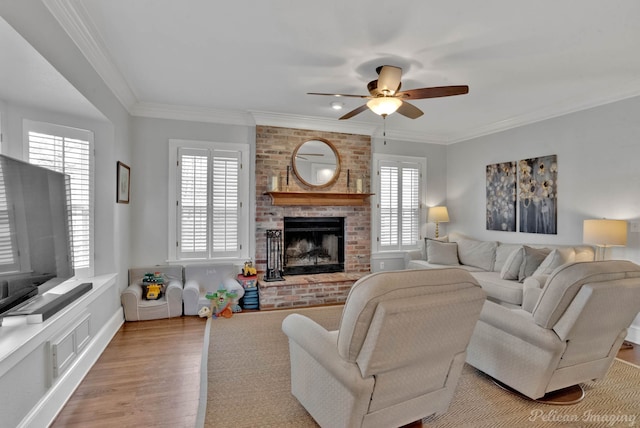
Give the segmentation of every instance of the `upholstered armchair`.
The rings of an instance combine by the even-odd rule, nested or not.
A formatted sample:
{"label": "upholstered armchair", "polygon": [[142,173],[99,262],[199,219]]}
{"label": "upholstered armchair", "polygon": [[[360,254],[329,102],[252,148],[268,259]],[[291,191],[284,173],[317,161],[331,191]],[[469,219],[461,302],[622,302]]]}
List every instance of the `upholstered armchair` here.
{"label": "upholstered armchair", "polygon": [[[128,321],[136,321],[178,317],[182,315],[182,300],[183,282],[182,266],[153,266],[151,267],[134,268],[129,270],[129,285],[121,294],[121,302],[124,309],[125,319]],[[142,279],[145,273],[154,273],[159,272],[165,276],[164,293],[158,300],[147,300],[143,299]]]}
{"label": "upholstered armchair", "polygon": [[232,264],[194,264],[184,266],[185,285],[183,295],[184,311],[184,315],[197,315],[199,310],[205,306],[209,307],[211,303],[205,296],[209,292],[213,293],[222,288],[230,292],[235,292],[237,297],[233,299],[232,303],[234,311],[239,311],[238,301],[244,294],[244,288],[236,279],[239,269],[238,267]]}
{"label": "upholstered armchair", "polygon": [[468,348],[467,362],[507,386],[532,399],[540,399],[547,393],[577,385],[582,382],[600,379],[606,375],[627,333],[627,329],[640,310],[640,266],[628,261],[578,262],[564,265],[554,270],[548,277],[541,288],[533,282],[528,283],[531,300],[537,295],[536,302],[526,301],[522,309],[511,309],[486,301]]}
{"label": "upholstered armchair", "polygon": [[464,364],[467,344],[485,298],[485,293],[469,273],[461,269],[414,270],[375,273],[362,278],[352,286],[343,310],[339,331],[328,331],[310,319],[299,314],[291,314],[283,321],[282,328],[289,339],[291,366],[291,383],[292,393],[321,427],[388,427],[404,425],[430,415],[444,413],[448,408]]}

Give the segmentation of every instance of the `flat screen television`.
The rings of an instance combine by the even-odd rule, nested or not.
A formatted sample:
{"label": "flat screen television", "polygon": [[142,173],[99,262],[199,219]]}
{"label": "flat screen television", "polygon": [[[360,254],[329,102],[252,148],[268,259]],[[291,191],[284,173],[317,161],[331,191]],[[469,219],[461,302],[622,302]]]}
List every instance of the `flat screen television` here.
{"label": "flat screen television", "polygon": [[64,174],[18,160],[4,155],[0,155],[0,323],[3,314],[24,304],[53,287],[74,276],[71,253],[72,244],[70,230],[71,222],[69,177]]}

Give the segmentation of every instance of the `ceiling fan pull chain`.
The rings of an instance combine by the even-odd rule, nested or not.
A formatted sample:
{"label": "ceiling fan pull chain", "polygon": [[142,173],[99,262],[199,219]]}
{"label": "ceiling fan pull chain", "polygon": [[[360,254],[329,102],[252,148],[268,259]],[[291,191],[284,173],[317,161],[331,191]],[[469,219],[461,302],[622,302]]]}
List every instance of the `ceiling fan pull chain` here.
{"label": "ceiling fan pull chain", "polygon": [[383,116],[383,145],[386,145],[386,116]]}

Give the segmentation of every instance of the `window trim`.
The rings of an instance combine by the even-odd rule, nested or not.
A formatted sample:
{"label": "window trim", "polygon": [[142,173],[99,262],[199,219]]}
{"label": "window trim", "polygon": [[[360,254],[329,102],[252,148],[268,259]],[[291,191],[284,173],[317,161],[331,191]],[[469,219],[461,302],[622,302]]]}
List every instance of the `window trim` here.
{"label": "window trim", "polygon": [[[372,183],[372,191],[375,195],[375,204],[372,213],[372,245],[376,253],[391,253],[417,249],[420,249],[423,235],[426,226],[425,205],[426,207],[427,194],[426,190],[427,186],[427,157],[418,157],[373,153],[374,176],[375,178]],[[381,234],[380,199],[381,195],[380,170],[381,163],[396,163],[400,165],[405,163],[418,164],[420,168],[419,193],[419,235],[417,240],[414,245],[405,245],[399,240],[398,245],[391,248],[381,246],[380,238]]]}
{"label": "window trim", "polygon": [[[249,187],[250,179],[247,164],[250,158],[250,145],[245,143],[225,143],[209,141],[177,139],[169,139],[168,209],[168,263],[203,262],[216,260],[235,261],[239,262],[249,258]],[[240,205],[238,222],[239,226],[238,237],[240,244],[240,256],[227,257],[195,258],[183,259],[179,258],[177,247],[178,238],[177,234],[178,230],[178,184],[179,180],[178,173],[178,154],[180,148],[189,149],[222,150],[239,152],[241,157],[241,165],[238,186],[239,191],[238,200]]]}

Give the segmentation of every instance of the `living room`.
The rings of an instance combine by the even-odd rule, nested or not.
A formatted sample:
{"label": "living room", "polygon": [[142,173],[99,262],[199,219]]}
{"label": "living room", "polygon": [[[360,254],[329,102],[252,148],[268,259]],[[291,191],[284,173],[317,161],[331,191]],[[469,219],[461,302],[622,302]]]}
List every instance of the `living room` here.
{"label": "living room", "polygon": [[[127,272],[130,267],[164,264],[170,259],[166,231],[170,223],[168,182],[169,141],[173,139],[222,142],[256,147],[256,126],[269,126],[371,136],[371,155],[426,158],[426,207],[446,204],[452,221],[440,225],[442,232],[457,231],[478,239],[539,244],[582,244],[583,220],[594,218],[621,219],[637,225],[640,220],[640,202],[634,185],[640,181],[640,171],[637,167],[640,103],[640,85],[635,79],[637,68],[612,73],[608,82],[609,94],[593,100],[575,103],[569,98],[554,105],[538,104],[534,113],[505,117],[502,122],[477,128],[472,136],[461,136],[451,141],[419,141],[390,127],[410,119],[389,117],[385,131],[380,117],[374,117],[378,123],[361,127],[337,120],[338,114],[330,118],[284,121],[280,113],[259,111],[221,115],[221,120],[212,121],[213,109],[206,118],[194,105],[171,109],[139,102],[134,110],[128,110],[121,101],[131,94],[116,91],[108,84],[109,74],[101,75],[50,11],[52,2],[26,1],[0,4],[0,15],[24,40],[25,47],[34,49],[59,73],[84,101],[84,111],[73,113],[55,111],[55,102],[39,107],[34,99],[0,99],[0,124],[2,131],[2,153],[19,158],[23,156],[23,119],[32,120],[91,130],[95,135],[96,162],[95,239],[94,275],[117,272],[117,290],[127,287]],[[558,195],[558,231],[556,235],[528,234],[490,231],[485,228],[485,166],[496,163],[530,158],[557,154],[560,181]],[[116,164],[119,160],[131,167],[131,200],[129,204],[115,204]],[[608,257],[640,263],[640,233],[630,228],[626,246],[609,249]],[[401,253],[371,251],[370,260],[371,270],[394,270],[402,265]],[[319,87],[309,83],[308,91],[340,91],[343,76],[336,76],[335,86]],[[255,201],[262,196],[257,186],[249,186],[250,212],[255,214]],[[629,332],[629,339],[640,344],[640,319],[636,319]],[[249,217],[246,227],[250,235],[257,235],[256,214]],[[254,258],[260,251],[255,241],[249,241],[248,258]],[[438,121],[437,113],[432,113],[415,121]],[[252,168],[249,174],[252,182],[263,173]],[[423,233],[433,234],[433,224],[423,224]],[[635,6],[627,4],[627,16],[636,16]],[[302,102],[320,103],[301,92]],[[562,76],[561,83],[569,84],[574,76]],[[584,82],[601,76],[582,75]],[[496,104],[509,94],[496,94]],[[115,292],[110,298],[119,305],[119,297]],[[558,53],[559,65],[553,71],[560,73],[562,62]],[[568,40],[563,49],[570,50],[572,44]],[[455,97],[457,104],[464,101],[464,96]],[[611,47],[602,46],[603,56]],[[630,59],[629,67],[639,65]]]}

